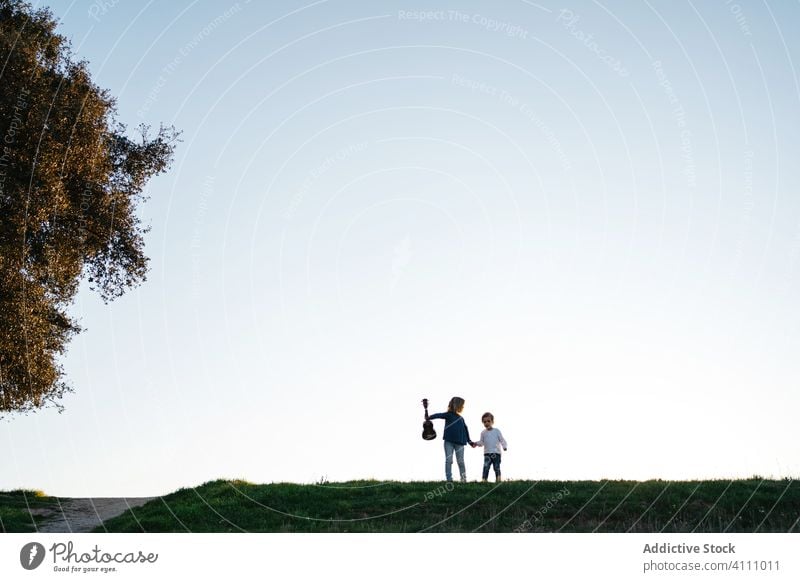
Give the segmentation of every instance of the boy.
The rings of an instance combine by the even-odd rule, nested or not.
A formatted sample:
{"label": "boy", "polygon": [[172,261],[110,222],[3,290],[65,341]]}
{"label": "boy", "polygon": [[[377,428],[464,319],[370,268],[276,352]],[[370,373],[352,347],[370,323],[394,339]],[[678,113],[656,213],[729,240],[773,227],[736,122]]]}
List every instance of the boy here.
{"label": "boy", "polygon": [[502,451],[507,451],[507,443],[499,429],[493,428],[494,418],[492,413],[487,412],[482,415],[482,421],[485,428],[482,432],[480,438],[475,444],[484,447],[484,463],[483,468],[482,481],[486,482],[488,478],[490,465],[493,467],[497,482],[501,482],[501,473],[500,469],[501,457],[500,448],[502,444]]}

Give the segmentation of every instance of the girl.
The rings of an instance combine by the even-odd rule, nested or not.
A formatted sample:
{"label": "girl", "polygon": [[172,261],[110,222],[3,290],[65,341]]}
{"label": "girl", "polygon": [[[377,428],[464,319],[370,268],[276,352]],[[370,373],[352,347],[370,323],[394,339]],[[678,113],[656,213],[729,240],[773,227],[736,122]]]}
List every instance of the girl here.
{"label": "girl", "polygon": [[447,482],[452,481],[452,468],[453,452],[455,454],[460,473],[461,482],[466,482],[466,472],[464,460],[464,445],[468,443],[472,448],[477,445],[470,439],[466,423],[460,414],[463,410],[465,402],[461,397],[452,397],[449,403],[447,412],[429,415],[427,419],[445,419],[445,427],[443,435],[445,455],[445,474]]}

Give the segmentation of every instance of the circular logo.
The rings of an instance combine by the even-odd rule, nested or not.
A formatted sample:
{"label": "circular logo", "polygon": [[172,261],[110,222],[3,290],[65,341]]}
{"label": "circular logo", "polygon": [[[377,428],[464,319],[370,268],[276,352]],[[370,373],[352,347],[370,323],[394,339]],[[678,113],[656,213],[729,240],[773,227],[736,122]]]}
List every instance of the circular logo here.
{"label": "circular logo", "polygon": [[20,552],[20,562],[23,568],[27,570],[32,570],[41,565],[45,557],[45,549],[42,544],[35,542],[31,542],[24,545]]}

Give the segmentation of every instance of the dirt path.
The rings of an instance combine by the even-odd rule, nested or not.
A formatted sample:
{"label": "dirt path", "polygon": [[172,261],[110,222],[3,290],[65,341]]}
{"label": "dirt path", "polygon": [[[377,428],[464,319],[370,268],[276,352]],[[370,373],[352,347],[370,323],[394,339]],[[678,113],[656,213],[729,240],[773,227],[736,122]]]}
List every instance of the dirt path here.
{"label": "dirt path", "polygon": [[130,508],[141,506],[155,497],[146,497],[144,498],[59,498],[59,503],[51,510],[47,509],[34,511],[46,516],[45,521],[39,524],[38,531],[49,533],[65,532],[70,533],[89,532],[100,525],[106,520],[121,514]]}

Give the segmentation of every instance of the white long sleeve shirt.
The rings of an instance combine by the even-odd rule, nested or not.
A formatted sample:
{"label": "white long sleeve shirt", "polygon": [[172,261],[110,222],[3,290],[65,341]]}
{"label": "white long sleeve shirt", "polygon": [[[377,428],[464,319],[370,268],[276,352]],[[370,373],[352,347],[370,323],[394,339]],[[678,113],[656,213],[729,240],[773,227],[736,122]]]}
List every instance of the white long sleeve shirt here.
{"label": "white long sleeve shirt", "polygon": [[476,444],[484,447],[484,453],[501,453],[503,449],[507,448],[507,443],[503,437],[501,431],[495,427],[491,429],[484,429],[481,433],[480,439]]}

